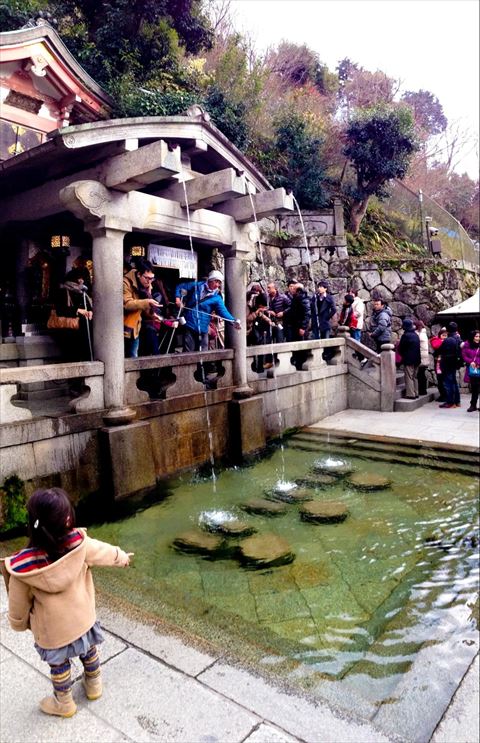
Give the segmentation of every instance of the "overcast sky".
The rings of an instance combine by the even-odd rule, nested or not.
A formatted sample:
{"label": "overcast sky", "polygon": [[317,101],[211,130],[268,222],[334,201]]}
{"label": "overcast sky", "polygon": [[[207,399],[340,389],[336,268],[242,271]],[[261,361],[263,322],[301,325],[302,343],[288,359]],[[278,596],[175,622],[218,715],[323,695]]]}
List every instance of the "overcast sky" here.
{"label": "overcast sky", "polygon": [[402,90],[430,90],[439,100],[450,123],[458,120],[463,128],[470,130],[473,141],[456,170],[477,179],[479,174],[478,140],[479,128],[479,0],[231,0],[232,14],[237,30],[249,33],[259,51],[278,44],[282,39],[306,44],[318,53],[321,59],[333,72],[339,60],[346,57],[368,70],[381,70],[389,76],[402,80]]}

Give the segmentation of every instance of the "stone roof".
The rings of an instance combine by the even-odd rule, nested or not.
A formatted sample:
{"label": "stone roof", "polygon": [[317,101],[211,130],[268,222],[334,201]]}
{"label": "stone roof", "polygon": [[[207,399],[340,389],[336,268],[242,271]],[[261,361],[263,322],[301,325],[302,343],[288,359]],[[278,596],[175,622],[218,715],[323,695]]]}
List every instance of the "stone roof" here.
{"label": "stone roof", "polygon": [[138,140],[138,145],[142,146],[158,140],[163,140],[173,145],[180,145],[182,152],[190,157],[192,170],[200,174],[206,174],[232,167],[243,173],[257,191],[266,191],[272,188],[265,176],[209,120],[208,116],[202,112],[192,116],[148,117],[103,120],[64,128],[50,133],[46,142],[0,163],[0,193],[11,195],[41,185],[53,177],[57,178],[92,167],[118,152],[127,140]]}

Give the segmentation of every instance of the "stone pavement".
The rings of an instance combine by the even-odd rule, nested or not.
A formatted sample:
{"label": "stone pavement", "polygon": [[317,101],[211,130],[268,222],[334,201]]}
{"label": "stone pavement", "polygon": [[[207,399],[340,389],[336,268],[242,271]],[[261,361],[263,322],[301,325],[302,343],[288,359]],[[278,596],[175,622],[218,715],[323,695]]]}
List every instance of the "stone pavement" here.
{"label": "stone pavement", "polygon": [[323,419],[308,427],[325,431],[374,435],[417,443],[423,442],[475,449],[479,447],[480,416],[478,412],[467,413],[470,395],[462,395],[461,408],[442,409],[437,402],[431,402],[414,411],[404,412],[381,413],[369,410],[348,409]]}

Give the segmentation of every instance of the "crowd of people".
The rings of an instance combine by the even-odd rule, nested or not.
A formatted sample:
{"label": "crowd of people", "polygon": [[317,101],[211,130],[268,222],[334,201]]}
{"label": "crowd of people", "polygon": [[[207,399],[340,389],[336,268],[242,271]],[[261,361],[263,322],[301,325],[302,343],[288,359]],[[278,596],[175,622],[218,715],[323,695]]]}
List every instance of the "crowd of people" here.
{"label": "crowd of people", "polygon": [[[223,348],[224,323],[231,323],[236,330],[241,330],[241,323],[226,307],[222,293],[224,278],[220,271],[214,269],[202,280],[180,281],[171,296],[161,276],[147,259],[137,258],[134,265],[126,264],[123,281],[124,335],[125,354],[127,358],[155,355],[180,350],[191,352]],[[326,279],[318,280],[314,293],[309,293],[303,283],[291,278],[284,293],[274,280],[263,286],[261,282],[253,282],[246,294],[246,344],[251,346],[330,338],[333,330],[333,322],[347,328],[352,338],[380,352],[382,345],[392,341],[392,311],[381,297],[373,298],[371,315],[367,324],[365,303],[353,286],[346,290],[341,307],[337,308]],[[463,341],[454,322],[429,340],[424,322],[408,317],[403,320],[401,336],[395,347],[397,365],[404,368],[406,399],[414,399],[427,393],[427,374],[433,354],[433,374],[436,378],[442,407],[451,408],[461,405],[457,373],[465,365],[464,380],[471,390],[470,413],[477,408],[480,376],[480,332],[475,330]],[[66,361],[93,359],[92,342],[93,309],[88,271],[75,267],[66,276],[48,326],[56,330]],[[256,356],[256,371],[261,373],[275,364],[275,354]],[[298,350],[292,355],[296,368],[302,368],[307,352]],[[353,354],[363,366],[368,363],[359,347]],[[325,347],[323,357],[328,362],[332,357],[332,349]]]}

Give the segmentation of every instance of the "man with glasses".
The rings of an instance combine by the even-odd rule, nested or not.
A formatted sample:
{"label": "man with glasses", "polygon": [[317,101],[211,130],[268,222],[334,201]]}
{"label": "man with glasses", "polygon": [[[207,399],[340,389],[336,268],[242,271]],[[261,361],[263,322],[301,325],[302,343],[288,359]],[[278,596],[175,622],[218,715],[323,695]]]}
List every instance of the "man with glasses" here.
{"label": "man with glasses", "polygon": [[125,358],[133,358],[138,356],[140,331],[142,323],[142,313],[151,315],[155,314],[155,308],[159,308],[160,304],[151,296],[151,286],[155,277],[151,263],[145,259],[138,259],[135,268],[128,272],[123,279],[124,334],[125,350]]}

